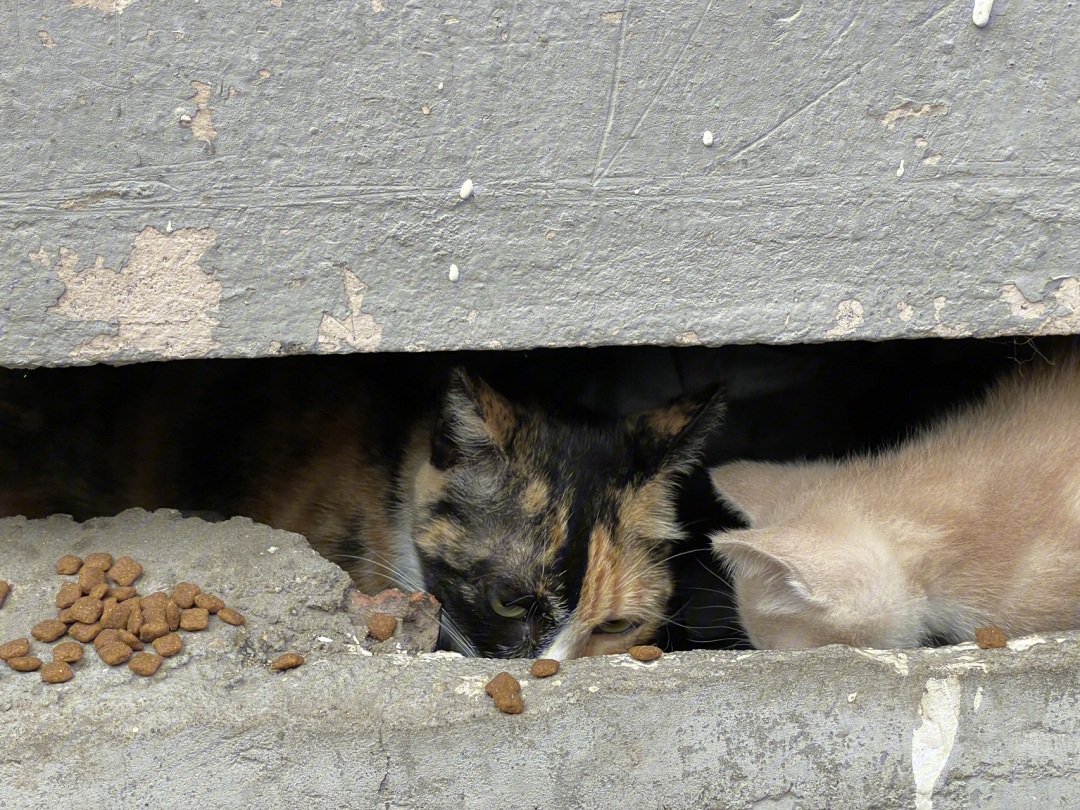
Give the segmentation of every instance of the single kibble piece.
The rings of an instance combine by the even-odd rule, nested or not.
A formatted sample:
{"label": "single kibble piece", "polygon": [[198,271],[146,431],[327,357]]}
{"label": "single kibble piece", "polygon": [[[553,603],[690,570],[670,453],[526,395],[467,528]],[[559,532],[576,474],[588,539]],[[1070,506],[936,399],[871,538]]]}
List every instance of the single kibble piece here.
{"label": "single kibble piece", "polygon": [[139,675],[146,676],[151,676],[157,671],[163,661],[162,657],[156,653],[144,652],[139,652],[133,656],[128,663],[129,669]]}
{"label": "single kibble piece", "polygon": [[200,587],[195,584],[187,582],[181,582],[175,586],[171,599],[183,610],[190,609],[195,603],[195,598],[201,591]]}
{"label": "single kibble piece", "polygon": [[58,612],[58,620],[67,624],[71,624],[76,621],[71,611],[71,608],[66,608]]}
{"label": "single kibble piece", "polygon": [[650,645],[638,645],[630,648],[628,652],[634,659],[644,662],[650,662],[659,659],[662,655],[662,650],[656,646]]}
{"label": "single kibble piece", "polygon": [[301,655],[294,653],[284,653],[271,663],[270,669],[275,671],[289,669],[297,667],[303,664],[305,660]]}
{"label": "single kibble piece", "polygon": [[139,639],[144,642],[151,642],[169,633],[169,629],[168,624],[162,621],[156,621],[154,622],[144,622],[141,626],[138,635]]}
{"label": "single kibble piece", "polygon": [[101,569],[96,567],[84,565],[79,572],[78,579],[78,583],[83,594],[88,594],[92,591],[94,587],[100,584],[105,584],[105,572]]}
{"label": "single kibble piece", "polygon": [[97,650],[100,659],[110,666],[116,666],[126,662],[132,657],[133,653],[132,649],[121,642],[117,641],[105,645]]}
{"label": "single kibble piece", "polygon": [[377,640],[384,641],[390,638],[393,634],[397,626],[397,618],[386,614],[376,612],[370,617],[368,628],[368,635]]}
{"label": "single kibble piece", "polygon": [[102,630],[92,642],[96,650],[100,650],[104,646],[111,643],[121,642],[119,631],[116,629],[107,628]]}
{"label": "single kibble piece", "polygon": [[93,587],[88,595],[92,598],[100,600],[104,599],[108,591],[108,587],[104,582]]}
{"label": "single kibble piece", "polygon": [[199,631],[204,629],[208,626],[209,618],[209,612],[203,608],[190,608],[182,611],[180,615],[180,619],[179,628],[188,631]]}
{"label": "single kibble piece", "polygon": [[77,622],[69,627],[68,634],[76,640],[83,643],[87,643],[94,640],[103,628],[100,623],[86,624]]}
{"label": "single kibble piece", "polygon": [[62,683],[72,679],[74,674],[72,669],[66,661],[54,659],[51,663],[46,664],[42,667],[40,672],[42,680],[47,683]]}
{"label": "single kibble piece", "polygon": [[541,678],[549,677],[554,675],[559,671],[560,663],[558,660],[550,659],[537,659],[533,664],[530,671],[533,676]]}
{"label": "single kibble piece", "polygon": [[169,657],[179,652],[183,646],[183,642],[180,636],[176,633],[170,633],[153,641],[153,647],[158,654],[163,657]]}
{"label": "single kibble piece", "polygon": [[45,620],[35,625],[31,630],[31,635],[36,639],[45,643],[51,643],[67,632],[67,625],[57,620]]}
{"label": "single kibble piece", "polygon": [[71,641],[58,644],[52,650],[52,658],[53,662],[65,662],[69,663],[81,660],[83,653],[83,646],[77,642]]}
{"label": "single kibble piece", "polygon": [[139,603],[139,598],[137,597],[129,601],[133,603],[128,616],[127,631],[134,634],[138,634],[143,622],[141,609]]}
{"label": "single kibble piece", "polygon": [[117,629],[126,628],[131,608],[130,603],[126,602],[122,603],[118,602],[106,602],[100,620],[103,627],[109,629]]}
{"label": "single kibble piece", "polygon": [[118,639],[134,650],[139,651],[143,650],[143,644],[138,638],[138,637],[124,629],[117,630],[118,635]]}
{"label": "single kibble piece", "polygon": [[512,714],[517,714],[522,713],[524,706],[523,701],[519,693],[511,689],[498,689],[492,696],[496,706],[501,712]]}
{"label": "single kibble piece", "polygon": [[81,589],[77,583],[72,581],[66,581],[61,586],[55,599],[55,606],[59,609],[65,609],[71,607],[82,595]]}
{"label": "single kibble piece", "polygon": [[39,658],[26,656],[21,656],[8,659],[7,664],[14,670],[21,672],[28,672],[35,671],[41,667],[43,662]]}
{"label": "single kibble piece", "polygon": [[123,602],[128,600],[136,595],[136,588],[128,586],[126,587],[114,587],[109,589],[106,594],[106,597],[116,599],[117,602]]}
{"label": "single kibble piece", "polygon": [[489,696],[493,696],[495,692],[506,689],[516,692],[520,691],[520,683],[509,673],[504,671],[497,674],[485,687],[485,691]]}
{"label": "single kibble piece", "polygon": [[1000,627],[994,626],[975,628],[976,643],[981,649],[1002,648],[1006,646],[1006,638],[1004,632]]}
{"label": "single kibble piece", "polygon": [[99,568],[103,571],[107,571],[113,566],[113,558],[111,554],[101,552],[89,554],[84,561],[82,565]]}
{"label": "single kibble piece", "polygon": [[169,596],[163,591],[158,591],[141,598],[141,606],[144,611],[149,610],[160,610],[164,611],[166,602],[169,601]]}
{"label": "single kibble piece", "polygon": [[73,575],[78,573],[83,564],[83,560],[77,556],[68,554],[61,557],[55,564],[55,573],[63,575]]}
{"label": "single kibble piece", "polygon": [[95,622],[101,617],[103,610],[103,604],[101,600],[90,596],[83,596],[70,607],[71,615],[75,617],[76,621],[87,624],[91,624]]}
{"label": "single kibble piece", "polygon": [[197,593],[194,598],[194,602],[195,606],[208,610],[209,613],[214,614],[225,607],[225,603],[221,599],[211,594],[205,593]]}
{"label": "single kibble piece", "polygon": [[2,607],[7,596],[11,588],[10,584],[5,581],[0,580],[0,607]]}
{"label": "single kibble piece", "polygon": [[143,569],[142,565],[133,559],[127,556],[122,556],[116,560],[108,572],[108,577],[119,586],[129,586],[143,573]]}
{"label": "single kibble piece", "polygon": [[27,655],[29,651],[29,641],[25,638],[19,638],[0,644],[0,660],[7,661],[17,657],[22,657]]}
{"label": "single kibble piece", "polygon": [[222,608],[217,612],[217,616],[228,624],[236,626],[243,625],[246,621],[245,617],[237,611],[230,608]]}
{"label": "single kibble piece", "polygon": [[165,602],[165,609],[166,621],[169,627],[170,632],[175,631],[179,628],[181,615],[181,608],[172,600],[170,599]]}

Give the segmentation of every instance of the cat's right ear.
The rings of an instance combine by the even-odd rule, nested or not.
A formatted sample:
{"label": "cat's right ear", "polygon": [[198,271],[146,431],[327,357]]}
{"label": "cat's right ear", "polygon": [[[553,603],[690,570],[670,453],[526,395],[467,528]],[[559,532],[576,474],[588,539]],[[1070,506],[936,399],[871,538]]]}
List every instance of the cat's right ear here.
{"label": "cat's right ear", "polygon": [[517,423],[517,418],[511,403],[480,379],[473,380],[463,368],[455,368],[443,394],[432,435],[431,462],[438,470],[445,470],[465,460],[492,453],[504,454]]}
{"label": "cat's right ear", "polygon": [[738,461],[709,469],[709,474],[715,492],[721,501],[746,520],[752,528],[761,528],[769,525],[788,513],[801,495],[828,477],[832,467],[823,463],[799,463],[785,464],[764,462]]}

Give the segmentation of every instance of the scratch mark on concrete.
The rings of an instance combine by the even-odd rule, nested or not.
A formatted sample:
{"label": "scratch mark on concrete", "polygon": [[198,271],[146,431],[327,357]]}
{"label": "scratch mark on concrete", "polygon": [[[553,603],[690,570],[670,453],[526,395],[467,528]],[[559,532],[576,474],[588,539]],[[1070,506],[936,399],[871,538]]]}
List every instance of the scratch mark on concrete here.
{"label": "scratch mark on concrete", "polygon": [[[614,120],[621,80],[622,69],[630,7],[628,3],[624,11],[620,13],[620,29],[609,99],[608,112],[605,128],[603,132],[593,172],[593,179],[594,185],[597,180],[609,136],[614,124]],[[611,22],[602,13],[601,18]]]}
{"label": "scratch mark on concrete", "polygon": [[[135,237],[132,249],[119,271],[104,267],[101,255],[92,267],[78,269],[78,253],[66,247],[60,247],[60,260],[54,269],[65,287],[55,304],[45,310],[75,321],[102,321],[116,325],[115,329],[73,349],[68,356],[81,361],[104,361],[125,350],[153,353],[163,358],[199,357],[218,344],[212,337],[212,329],[220,322],[207,313],[218,310],[221,297],[221,284],[199,265],[200,256],[217,240],[213,229],[184,228],[165,235],[148,225]],[[31,255],[32,261],[42,261],[43,249]]]}
{"label": "scratch mark on concrete", "polygon": [[362,351],[375,351],[381,342],[381,325],[377,323],[371,315],[361,311],[364,295],[367,285],[344,264],[341,269],[347,299],[348,313],[345,318],[340,319],[324,311],[318,330],[317,347],[318,351],[331,353],[349,351],[348,347]]}
{"label": "scratch mark on concrete", "polygon": [[[598,175],[594,174],[593,185],[598,185],[604,178],[631,142],[635,139],[654,106],[665,90],[691,43],[695,39],[705,20],[709,15],[714,0],[708,0],[693,30],[687,38],[678,54],[677,54],[659,87],[653,94],[645,108],[642,112],[630,133],[623,141],[620,147],[605,165],[603,169]],[[629,19],[629,8],[623,19]]]}
{"label": "scratch mark on concrete", "polygon": [[916,790],[915,804],[916,810],[932,810],[934,785],[944,768],[953,747],[959,720],[959,705],[960,689],[956,674],[943,679],[929,679],[919,707],[922,723],[912,734],[912,766]]}
{"label": "scratch mark on concrete", "polygon": [[755,148],[768,139],[778,130],[796,118],[819,104],[835,91],[849,83],[860,70],[861,66],[853,72],[833,85],[811,100],[783,118],[779,122],[762,134],[725,158],[729,162],[738,158],[745,153]]}

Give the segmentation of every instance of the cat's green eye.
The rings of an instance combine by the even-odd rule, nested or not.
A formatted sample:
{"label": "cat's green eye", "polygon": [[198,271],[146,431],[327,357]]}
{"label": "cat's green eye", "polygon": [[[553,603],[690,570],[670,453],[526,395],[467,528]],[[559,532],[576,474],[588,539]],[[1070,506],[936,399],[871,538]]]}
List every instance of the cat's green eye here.
{"label": "cat's green eye", "polygon": [[493,610],[499,615],[508,618],[521,618],[527,611],[527,607],[522,605],[508,605],[504,603],[497,597],[492,597],[490,603]]}
{"label": "cat's green eye", "polygon": [[620,634],[625,632],[630,629],[633,625],[631,621],[624,619],[617,619],[603,622],[596,626],[595,632],[611,634]]}

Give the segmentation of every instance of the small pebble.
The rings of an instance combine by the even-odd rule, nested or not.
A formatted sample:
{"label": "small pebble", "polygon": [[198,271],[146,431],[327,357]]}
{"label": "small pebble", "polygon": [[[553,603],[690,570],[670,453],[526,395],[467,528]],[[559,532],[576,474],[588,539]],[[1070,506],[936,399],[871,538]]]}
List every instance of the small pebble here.
{"label": "small pebble", "polygon": [[73,641],[59,643],[52,650],[52,658],[53,662],[65,662],[69,663],[81,660],[83,653],[83,646],[77,642]]}
{"label": "small pebble", "polygon": [[73,555],[64,555],[55,563],[55,573],[63,575],[70,575],[77,574],[83,565],[83,560],[77,556]]}
{"label": "small pebble", "polygon": [[713,145],[714,139],[713,133],[707,130],[703,132],[702,138],[702,142],[704,146],[709,147]]}
{"label": "small pebble", "polygon": [[20,656],[11,658],[7,660],[8,665],[14,670],[21,672],[29,672],[38,670],[42,665],[43,662],[39,658],[27,656]]}
{"label": "small pebble", "polygon": [[537,659],[533,664],[530,671],[533,676],[541,678],[549,677],[554,675],[559,671],[560,663],[558,660],[550,659]]}
{"label": "small pebble", "polygon": [[461,186],[459,193],[459,197],[463,200],[467,200],[473,193],[474,188],[471,179],[466,179]]}
{"label": "small pebble", "polygon": [[74,673],[68,662],[61,660],[55,660],[41,667],[41,677],[43,682],[50,683],[62,683],[70,680],[74,677]]}
{"label": "small pebble", "polygon": [[975,0],[973,7],[972,16],[973,23],[978,27],[984,27],[988,24],[993,2],[993,0]]}
{"label": "small pebble", "polygon": [[650,662],[659,659],[662,655],[662,650],[656,646],[650,645],[638,645],[630,648],[628,652],[634,659],[644,662]]}
{"label": "small pebble", "polygon": [[369,636],[379,641],[384,641],[390,638],[393,634],[397,626],[397,618],[381,613],[374,613],[369,620],[368,631]]}
{"label": "small pebble", "polygon": [[145,652],[138,652],[128,662],[129,669],[139,675],[146,676],[151,676],[157,671],[164,659],[159,655],[155,653]]}
{"label": "small pebble", "polygon": [[460,277],[460,272],[458,266],[455,264],[451,264],[449,270],[448,275],[448,279],[453,283],[458,282]]}
{"label": "small pebble", "polygon": [[271,663],[270,669],[275,671],[289,669],[297,667],[303,664],[305,660],[301,655],[294,653],[284,653]]}
{"label": "small pebble", "polygon": [[236,626],[243,625],[246,621],[245,617],[238,612],[230,608],[222,608],[217,612],[217,616],[228,624]]}
{"label": "small pebble", "polygon": [[1006,647],[1006,638],[1004,632],[1000,627],[994,626],[975,628],[975,636],[977,645],[982,649],[1001,648]]}

